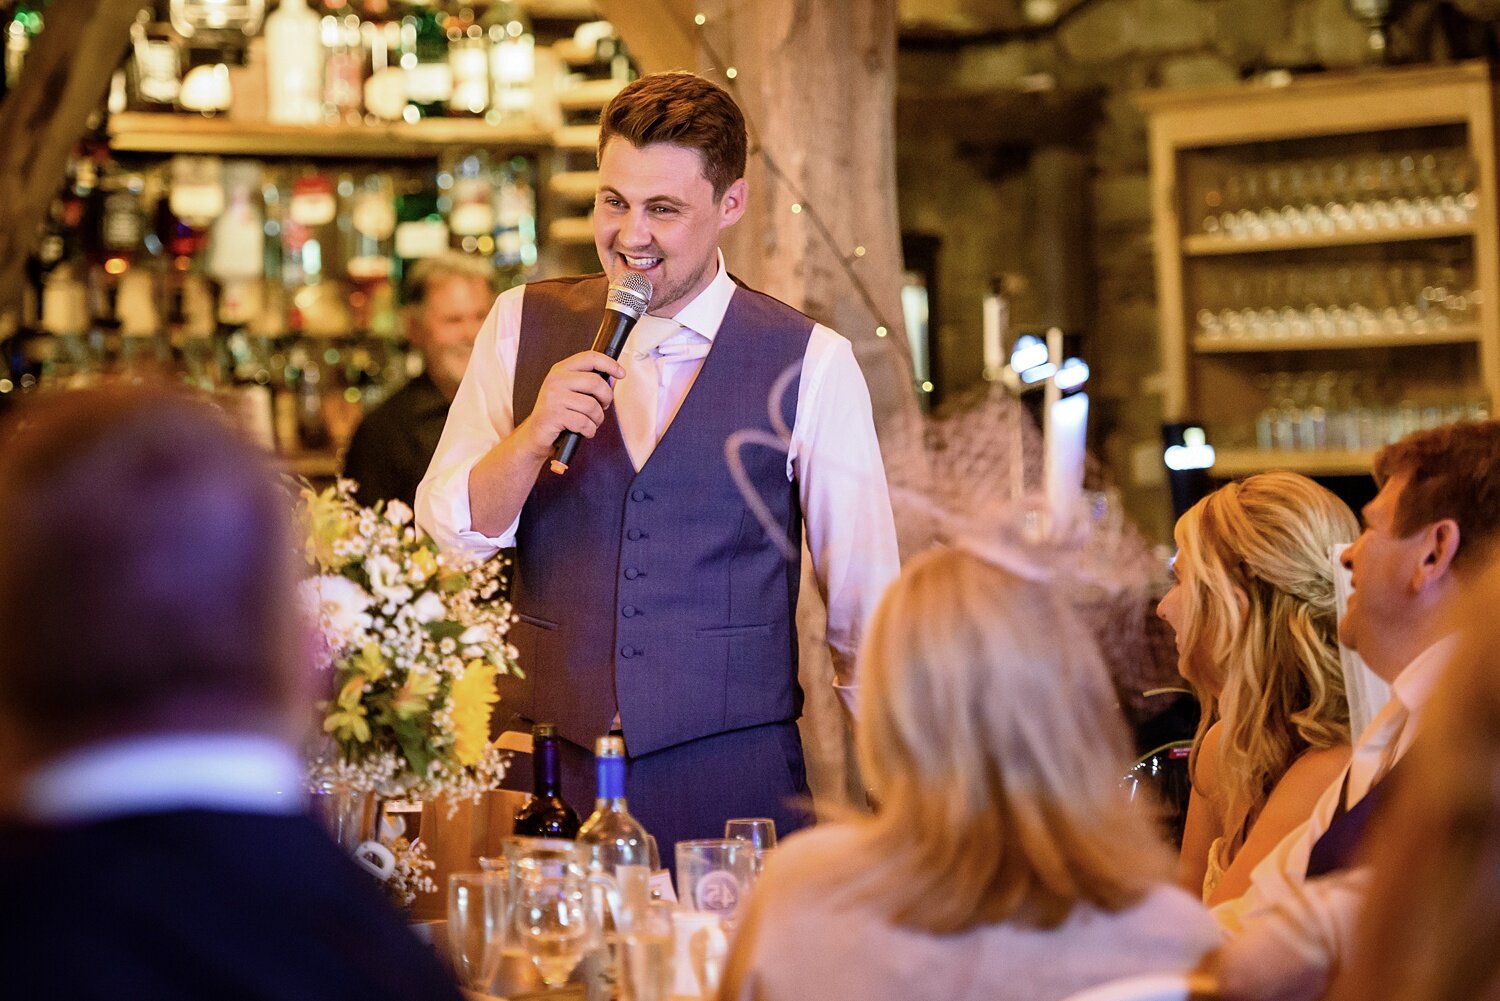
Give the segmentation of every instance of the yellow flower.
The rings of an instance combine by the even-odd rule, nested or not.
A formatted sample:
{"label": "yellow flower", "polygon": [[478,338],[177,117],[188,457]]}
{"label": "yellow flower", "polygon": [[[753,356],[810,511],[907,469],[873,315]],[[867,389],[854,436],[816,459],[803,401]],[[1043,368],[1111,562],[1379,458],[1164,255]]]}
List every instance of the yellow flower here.
{"label": "yellow flower", "polygon": [[463,673],[454,681],[450,694],[454,729],[454,749],[457,760],[462,766],[471,766],[480,762],[488,742],[492,707],[498,700],[495,667],[484,660],[476,658],[468,662]]}
{"label": "yellow flower", "polygon": [[377,644],[372,641],[364,645],[358,654],[351,659],[350,664],[359,674],[361,681],[377,681],[386,674],[388,665]]}
{"label": "yellow flower", "polygon": [[414,673],[410,674],[394,698],[393,709],[399,719],[408,719],[420,714],[428,709],[432,695],[437,691],[438,679],[434,673]]}
{"label": "yellow flower", "polygon": [[423,583],[436,572],[438,567],[437,560],[432,551],[426,548],[418,548],[411,555],[410,562],[412,571],[411,575],[413,583]]}
{"label": "yellow flower", "polygon": [[366,707],[362,704],[364,677],[355,675],[346,681],[337,698],[338,711],[332,712],[325,718],[323,728],[325,732],[334,733],[337,739],[343,741],[352,740],[361,743],[368,742],[372,734],[366,716]]}
{"label": "yellow flower", "polygon": [[350,521],[335,488],[329,487],[319,495],[308,489],[302,490],[302,497],[305,507],[308,534],[305,549],[308,560],[315,563],[322,571],[337,570],[347,562],[347,558],[337,555],[334,550],[335,544],[350,535]]}

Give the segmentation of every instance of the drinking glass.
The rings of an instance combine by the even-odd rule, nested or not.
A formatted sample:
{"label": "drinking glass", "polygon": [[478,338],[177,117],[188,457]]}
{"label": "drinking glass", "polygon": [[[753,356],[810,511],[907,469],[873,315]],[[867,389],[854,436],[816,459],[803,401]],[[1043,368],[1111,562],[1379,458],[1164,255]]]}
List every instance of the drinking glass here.
{"label": "drinking glass", "polygon": [[683,905],[698,911],[714,913],[726,920],[733,920],[754,877],[754,845],[745,841],[725,839],[679,841],[676,846],[678,897]]}
{"label": "drinking glass", "polygon": [[589,912],[585,892],[586,883],[563,862],[552,859],[523,858],[512,863],[512,879],[514,886],[513,926],[523,951],[529,956],[545,984],[553,988],[565,983],[584,955],[591,937]]}
{"label": "drinking glass", "polygon": [[737,818],[726,821],[724,835],[726,839],[748,841],[761,851],[774,848],[776,844],[776,836],[774,820],[767,818]]}
{"label": "drinking glass", "polygon": [[486,992],[495,978],[502,958],[506,932],[506,881],[499,874],[484,872],[463,872],[450,874],[448,896],[448,932],[454,968],[466,987],[477,992]]}
{"label": "drinking glass", "polygon": [[660,901],[654,901],[633,913],[628,931],[623,936],[623,981],[625,1001],[666,1001],[671,997],[674,979],[674,948],[673,905]]}

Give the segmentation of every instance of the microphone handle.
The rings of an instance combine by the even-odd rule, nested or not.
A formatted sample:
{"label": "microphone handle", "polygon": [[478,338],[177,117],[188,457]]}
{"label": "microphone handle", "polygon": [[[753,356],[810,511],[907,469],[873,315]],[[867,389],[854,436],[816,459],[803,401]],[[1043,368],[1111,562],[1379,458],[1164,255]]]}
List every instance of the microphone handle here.
{"label": "microphone handle", "polygon": [[[618,360],[630,332],[639,318],[607,307],[603,315],[591,350],[603,353],[612,359]],[[550,464],[552,471],[559,475],[565,473],[583,437],[579,433],[571,430],[562,432],[555,443],[556,453]],[[599,377],[607,379],[602,371]]]}

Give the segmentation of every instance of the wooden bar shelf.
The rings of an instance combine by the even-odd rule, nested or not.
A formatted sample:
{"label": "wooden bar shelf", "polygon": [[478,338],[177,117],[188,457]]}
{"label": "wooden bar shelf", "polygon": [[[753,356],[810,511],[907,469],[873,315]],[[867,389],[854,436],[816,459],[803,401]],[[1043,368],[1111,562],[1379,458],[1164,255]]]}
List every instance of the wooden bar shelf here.
{"label": "wooden bar shelf", "polygon": [[1263,239],[1246,239],[1206,233],[1188,235],[1181,241],[1185,256],[1221,256],[1330,248],[1380,245],[1390,243],[1472,237],[1477,229],[1472,223],[1447,223],[1430,225],[1334,232],[1334,233],[1269,236]]}
{"label": "wooden bar shelf", "polygon": [[1483,335],[1482,328],[1477,325],[1454,325],[1443,330],[1420,334],[1372,334],[1268,338],[1196,336],[1192,341],[1193,350],[1202,354],[1264,353],[1286,351],[1358,350],[1391,347],[1420,347],[1430,345],[1473,343],[1480,341]]}
{"label": "wooden bar shelf", "polygon": [[1370,473],[1375,451],[1309,451],[1242,449],[1217,449],[1212,472],[1216,477],[1237,477],[1274,469],[1288,470],[1310,476],[1355,475],[1366,475]]}
{"label": "wooden bar shelf", "polygon": [[551,133],[540,129],[492,125],[480,119],[429,119],[413,123],[393,123],[378,125],[287,125],[262,121],[249,122],[184,115],[129,112],[112,115],[108,126],[110,146],[116,152],[163,154],[203,154],[260,157],[272,156],[410,158],[428,158],[448,147],[481,147],[518,151],[551,149]]}

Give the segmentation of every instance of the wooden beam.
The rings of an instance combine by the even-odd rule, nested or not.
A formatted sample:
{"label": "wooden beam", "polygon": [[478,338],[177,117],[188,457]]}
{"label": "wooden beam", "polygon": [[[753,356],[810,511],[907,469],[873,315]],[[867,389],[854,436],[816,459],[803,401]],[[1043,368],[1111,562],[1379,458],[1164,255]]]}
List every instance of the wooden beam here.
{"label": "wooden beam", "polygon": [[25,261],[35,246],[38,230],[65,175],[68,158],[77,140],[84,134],[89,117],[101,105],[113,73],[128,45],[130,24],[150,0],[53,0],[46,10],[45,28],[34,42],[19,80],[0,106],[0,311],[16,308],[22,295]]}
{"label": "wooden beam", "polygon": [[691,0],[596,0],[600,13],[614,25],[644,74],[672,70],[695,70],[698,66],[698,54],[693,21],[697,5]]}

